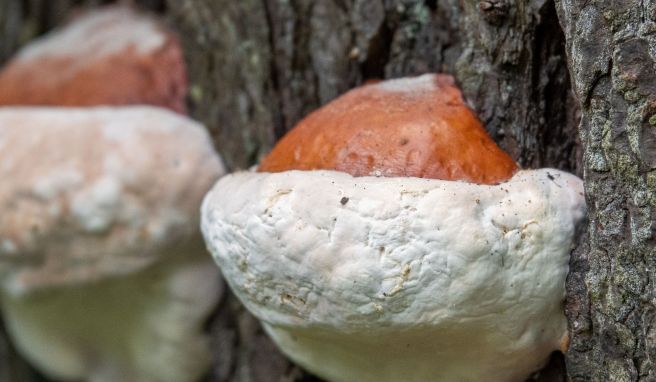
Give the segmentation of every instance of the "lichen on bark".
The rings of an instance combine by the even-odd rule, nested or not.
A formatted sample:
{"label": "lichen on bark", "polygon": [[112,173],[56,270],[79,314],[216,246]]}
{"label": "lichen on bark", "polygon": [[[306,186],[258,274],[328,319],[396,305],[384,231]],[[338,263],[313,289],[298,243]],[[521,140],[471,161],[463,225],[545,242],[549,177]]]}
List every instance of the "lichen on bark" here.
{"label": "lichen on bark", "polygon": [[[303,116],[347,90],[369,79],[398,77],[436,71],[454,74],[468,100],[484,121],[489,132],[521,165],[528,167],[551,166],[580,173],[576,128],[578,124],[577,107],[571,92],[562,35],[552,0],[328,0],[324,1],[302,0],[135,0],[140,4],[161,13],[179,33],[186,50],[191,88],[189,97],[192,115],[207,125],[217,146],[231,169],[249,168]],[[257,322],[231,297],[227,297],[210,326],[214,334],[216,365],[209,379],[213,381],[306,381],[312,379],[289,364],[259,329]],[[66,18],[75,4],[96,6],[110,0],[0,0],[0,60],[5,59],[20,45]],[[541,381],[563,381],[562,367],[557,366],[541,373]],[[651,176],[651,188],[656,182],[656,176]]]}
{"label": "lichen on bark", "polygon": [[568,0],[559,0],[557,4],[559,17],[566,35],[570,69],[576,94],[581,103],[582,114],[580,132],[584,150],[584,176],[589,213],[589,243],[573,257],[568,287],[567,311],[573,336],[567,360],[570,376],[573,381],[652,381],[656,379],[654,360],[656,353],[656,195],[656,128],[653,123],[656,110],[656,4],[650,2],[622,0],[608,2]]}

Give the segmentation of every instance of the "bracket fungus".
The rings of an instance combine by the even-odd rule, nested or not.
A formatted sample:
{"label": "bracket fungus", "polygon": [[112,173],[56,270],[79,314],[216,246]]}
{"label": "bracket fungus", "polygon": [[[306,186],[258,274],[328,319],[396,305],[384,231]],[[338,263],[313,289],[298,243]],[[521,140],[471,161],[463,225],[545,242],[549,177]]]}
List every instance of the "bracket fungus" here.
{"label": "bracket fungus", "polygon": [[521,381],[540,368],[568,334],[563,308],[565,278],[576,226],[586,213],[581,179],[554,169],[521,170],[487,135],[448,75],[426,75],[418,77],[385,81],[356,88],[309,115],[289,132],[260,164],[257,172],[234,173],[221,179],[202,202],[202,230],[208,246],[228,283],[246,307],[261,320],[266,331],[292,360],[329,381]]}
{"label": "bracket fungus", "polygon": [[186,71],[181,47],[175,35],[154,18],[138,12],[127,6],[107,6],[102,8],[84,13],[75,18],[66,26],[51,32],[24,47],[6,66],[0,73],[0,105],[36,105],[79,106],[145,104],[166,107],[181,113],[186,112],[185,97],[187,90]]}
{"label": "bracket fungus", "polygon": [[202,332],[204,321],[216,304],[221,292],[219,272],[206,252],[197,224],[202,196],[225,171],[205,129],[194,121],[165,109],[143,106],[128,107],[66,108],[0,108],[0,177],[3,181],[0,190],[0,303],[9,334],[22,354],[49,377],[64,380],[114,381],[194,381],[205,373],[210,362],[209,340]]}

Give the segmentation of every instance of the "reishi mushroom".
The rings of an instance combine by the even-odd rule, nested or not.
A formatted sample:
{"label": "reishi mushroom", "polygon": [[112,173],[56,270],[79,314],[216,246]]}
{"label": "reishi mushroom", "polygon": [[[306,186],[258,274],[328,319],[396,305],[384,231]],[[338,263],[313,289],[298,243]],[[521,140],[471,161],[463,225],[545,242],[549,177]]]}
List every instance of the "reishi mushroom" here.
{"label": "reishi mushroom", "polygon": [[202,210],[202,230],[209,248],[231,288],[247,308],[260,319],[267,333],[292,360],[328,381],[522,381],[545,364],[551,352],[560,349],[568,333],[563,309],[564,285],[576,227],[585,215],[582,181],[575,176],[555,169],[521,170],[488,137],[449,76],[428,74],[419,77],[389,80],[356,88],[309,115],[285,136],[254,172],[233,173],[219,180],[204,200]]}
{"label": "reishi mushroom", "polygon": [[186,112],[185,97],[187,90],[186,71],[181,47],[175,35],[155,19],[126,6],[107,6],[81,14],[64,27],[54,31],[24,47],[0,72],[0,105],[35,105],[80,106],[146,104],[165,107],[181,113]]}
{"label": "reishi mushroom", "polygon": [[204,128],[194,121],[165,109],[143,106],[130,107],[66,108],[0,108],[0,179],[0,303],[9,334],[21,353],[47,376],[63,380],[118,381],[194,381],[205,373],[210,363],[209,340],[202,332],[204,321],[215,306],[221,293],[219,272],[205,250],[197,224],[201,199],[214,181],[225,172]]}

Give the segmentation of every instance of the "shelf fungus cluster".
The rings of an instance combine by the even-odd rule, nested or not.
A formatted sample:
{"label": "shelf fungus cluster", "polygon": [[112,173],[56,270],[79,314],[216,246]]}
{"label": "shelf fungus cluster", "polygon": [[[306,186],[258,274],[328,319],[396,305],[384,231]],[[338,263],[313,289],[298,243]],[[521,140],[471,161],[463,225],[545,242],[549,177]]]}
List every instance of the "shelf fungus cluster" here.
{"label": "shelf fungus cluster", "polygon": [[227,281],[244,305],[261,320],[266,331],[292,360],[332,382],[377,381],[522,381],[545,364],[551,352],[566,346],[567,330],[563,309],[564,285],[576,227],[586,213],[581,179],[554,169],[522,170],[489,138],[448,75],[425,75],[420,77],[385,81],[356,88],[308,116],[283,138],[255,172],[241,172],[223,177],[206,197],[202,209],[202,230],[208,246]]}
{"label": "shelf fungus cluster", "polygon": [[0,307],[7,332],[20,353],[45,376],[60,381],[125,382],[192,382],[207,373],[211,360],[209,339],[202,329],[222,293],[221,275],[206,251],[198,224],[202,196],[225,171],[205,128],[183,115],[187,83],[182,54],[174,36],[155,20],[129,7],[111,6],[78,15],[70,24],[26,46],[0,73],[0,248]]}

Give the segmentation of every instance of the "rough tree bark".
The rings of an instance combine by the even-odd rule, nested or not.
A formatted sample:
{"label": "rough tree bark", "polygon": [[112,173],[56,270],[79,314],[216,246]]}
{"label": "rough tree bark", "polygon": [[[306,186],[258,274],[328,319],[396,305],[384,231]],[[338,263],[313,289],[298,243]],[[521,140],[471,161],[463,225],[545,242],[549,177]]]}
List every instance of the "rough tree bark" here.
{"label": "rough tree bark", "polygon": [[456,75],[469,100],[478,111],[494,138],[524,166],[549,165],[577,171],[576,116],[576,105],[570,93],[563,38],[552,1],[464,1],[298,0],[249,0],[237,2],[222,0],[169,1],[168,13],[183,36],[192,70],[192,100],[196,116],[208,124],[231,168],[248,167],[305,114],[350,88],[370,78],[396,77],[434,71],[444,71]]}
{"label": "rough tree bark", "polygon": [[580,129],[584,150],[584,168],[589,217],[589,247],[577,253],[573,260],[568,286],[569,301],[567,310],[573,334],[572,345],[568,354],[569,372],[573,381],[656,381],[656,191],[656,2],[621,0],[603,2],[595,1],[559,0],[558,11],[567,39],[567,47],[574,88],[581,103],[582,116]]}
{"label": "rough tree bark", "polygon": [[[553,0],[214,0],[147,0],[137,2],[164,15],[179,33],[185,46],[191,81],[190,100],[192,115],[206,124],[229,167],[235,169],[249,167],[305,114],[366,79],[396,77],[434,71],[452,73],[498,143],[525,167],[555,167],[581,174],[578,138],[578,105],[571,90],[565,51],[565,38],[559,24]],[[246,312],[232,296],[227,296],[209,326],[215,342],[216,364],[209,381],[309,381],[314,379],[288,363],[260,330],[256,320]],[[59,0],[0,0],[0,62],[21,44],[65,18],[72,7],[82,4],[95,5],[109,1]],[[535,378],[543,381],[564,381],[563,361],[556,356],[552,365]],[[575,293],[586,293],[580,289],[570,289]]]}

